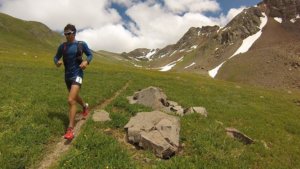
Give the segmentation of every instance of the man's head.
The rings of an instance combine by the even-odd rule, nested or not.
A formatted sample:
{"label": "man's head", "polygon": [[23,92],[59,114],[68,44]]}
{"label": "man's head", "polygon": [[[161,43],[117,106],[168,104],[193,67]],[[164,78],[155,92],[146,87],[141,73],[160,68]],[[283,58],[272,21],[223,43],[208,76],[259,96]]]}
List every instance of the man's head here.
{"label": "man's head", "polygon": [[64,29],[64,35],[65,35],[68,42],[72,42],[75,38],[76,32],[76,28],[75,26],[71,24],[67,24]]}

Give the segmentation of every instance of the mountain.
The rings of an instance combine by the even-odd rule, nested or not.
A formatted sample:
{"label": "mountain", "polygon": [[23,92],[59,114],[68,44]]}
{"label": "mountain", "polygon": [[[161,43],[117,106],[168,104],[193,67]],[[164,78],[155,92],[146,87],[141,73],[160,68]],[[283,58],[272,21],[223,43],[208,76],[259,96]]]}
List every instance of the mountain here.
{"label": "mountain", "polygon": [[275,88],[279,87],[284,88],[300,89],[300,32],[299,34],[300,26],[300,1],[290,1],[274,0],[270,1],[268,0],[260,4],[266,6],[266,13],[268,17],[268,21],[262,32],[262,34],[259,39],[255,42],[248,52],[239,55],[223,65],[216,77],[220,79],[246,83],[254,85],[260,85]]}
{"label": "mountain", "polygon": [[176,44],[169,45],[161,49],[152,50],[148,49],[137,49],[132,52],[122,54],[137,64],[144,65],[148,68],[154,68],[163,71],[173,71],[198,73],[208,75],[214,78],[262,86],[273,87],[300,89],[299,83],[300,79],[299,69],[300,69],[299,53],[300,49],[299,45],[300,11],[300,0],[265,0],[255,6],[245,9],[228,23],[225,27],[221,28],[218,26],[205,26],[201,28],[191,27]]}
{"label": "mountain", "polygon": [[38,22],[28,21],[21,20],[10,16],[0,12],[0,52],[13,52],[15,48],[21,49],[35,51],[37,47],[51,51],[57,48],[57,44],[61,41],[63,37],[58,33],[51,31],[47,26],[43,24]]}

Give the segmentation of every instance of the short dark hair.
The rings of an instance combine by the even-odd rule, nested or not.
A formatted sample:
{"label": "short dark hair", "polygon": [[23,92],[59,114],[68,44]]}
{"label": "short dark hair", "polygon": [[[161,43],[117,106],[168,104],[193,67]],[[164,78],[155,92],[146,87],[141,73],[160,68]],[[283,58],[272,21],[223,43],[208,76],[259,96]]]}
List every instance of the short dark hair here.
{"label": "short dark hair", "polygon": [[75,26],[71,24],[67,24],[64,29],[64,31],[69,30],[73,31],[75,35],[76,33],[76,27]]}

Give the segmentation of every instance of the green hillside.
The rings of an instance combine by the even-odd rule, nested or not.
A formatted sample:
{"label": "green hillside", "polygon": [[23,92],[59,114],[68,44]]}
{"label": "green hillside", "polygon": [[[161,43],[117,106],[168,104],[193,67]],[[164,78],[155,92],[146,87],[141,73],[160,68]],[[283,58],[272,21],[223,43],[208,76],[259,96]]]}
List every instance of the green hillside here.
{"label": "green hillside", "polygon": [[[85,77],[81,92],[84,99],[93,107],[103,102],[128,83],[128,88],[124,91],[105,108],[110,114],[112,121],[104,123],[97,123],[88,118],[79,135],[72,143],[71,148],[66,154],[62,154],[59,160],[51,168],[180,168],[300,168],[300,119],[299,112],[300,93],[271,90],[211,79],[203,76],[192,74],[166,73],[136,69],[113,61],[104,52],[95,54],[94,59],[85,71]],[[0,168],[6,169],[17,168],[37,168],[40,162],[49,152],[63,135],[68,124],[67,91],[64,82],[63,68],[56,68],[53,64],[53,56],[60,41],[60,36],[41,25],[37,23],[20,21],[2,14],[0,20],[0,60]],[[169,100],[173,100],[185,107],[194,106],[205,106],[209,113],[207,119],[195,114],[181,117],[180,143],[185,145],[180,153],[168,160],[159,160],[149,151],[136,150],[119,140],[120,136],[124,135],[123,127],[133,115],[142,111],[150,111],[149,108],[137,105],[129,105],[125,98],[138,90],[150,86],[158,86],[167,94]],[[246,145],[227,136],[225,132],[225,127],[233,127],[243,132],[255,140],[254,144]],[[38,36],[33,35],[29,30],[34,30]],[[113,134],[104,131],[109,128]],[[42,33],[46,34],[44,38],[39,37]]]}
{"label": "green hillside", "polygon": [[0,50],[12,50],[15,48],[28,50],[33,51],[37,48],[41,48],[52,49],[53,47],[57,47],[57,42],[62,40],[62,36],[52,31],[42,23],[21,20],[2,13],[0,13],[0,37],[1,35],[0,44]]}

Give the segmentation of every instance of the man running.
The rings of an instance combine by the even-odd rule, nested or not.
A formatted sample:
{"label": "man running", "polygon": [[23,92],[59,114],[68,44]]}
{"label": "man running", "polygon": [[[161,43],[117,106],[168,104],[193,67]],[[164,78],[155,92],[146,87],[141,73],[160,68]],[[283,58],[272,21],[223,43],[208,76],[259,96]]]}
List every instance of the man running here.
{"label": "man running", "polygon": [[[80,104],[83,108],[82,116],[85,117],[89,114],[88,104],[84,102],[82,98],[78,95],[82,84],[83,76],[83,70],[88,66],[92,59],[92,54],[86,43],[82,41],[75,40],[76,30],[75,26],[71,24],[67,24],[64,29],[64,34],[66,38],[66,42],[62,43],[58,48],[56,55],[54,57],[54,62],[58,68],[64,63],[65,70],[65,81],[67,88],[69,92],[68,96],[69,112],[69,125],[66,133],[64,136],[65,139],[71,140],[74,138],[74,134],[73,130],[75,125],[75,115],[77,110],[76,103]],[[87,57],[86,61],[82,59],[83,52]],[[62,56],[64,58],[61,60]]]}

